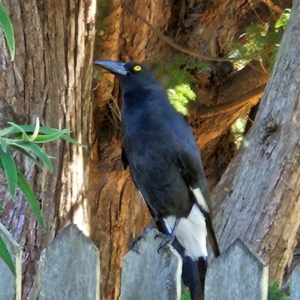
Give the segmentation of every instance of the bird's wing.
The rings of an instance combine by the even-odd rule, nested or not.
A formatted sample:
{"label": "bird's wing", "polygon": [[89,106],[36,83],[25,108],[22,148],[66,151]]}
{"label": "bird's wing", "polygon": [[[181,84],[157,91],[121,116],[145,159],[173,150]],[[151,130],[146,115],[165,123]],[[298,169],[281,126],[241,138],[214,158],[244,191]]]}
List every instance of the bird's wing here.
{"label": "bird's wing", "polygon": [[216,256],[220,256],[220,251],[213,226],[211,218],[211,206],[208,185],[201,160],[200,155],[197,149],[193,146],[191,147],[184,147],[178,151],[178,160],[179,168],[181,172],[182,176],[187,184],[191,190],[198,205],[205,218],[208,232],[208,237],[212,246],[214,252]]}

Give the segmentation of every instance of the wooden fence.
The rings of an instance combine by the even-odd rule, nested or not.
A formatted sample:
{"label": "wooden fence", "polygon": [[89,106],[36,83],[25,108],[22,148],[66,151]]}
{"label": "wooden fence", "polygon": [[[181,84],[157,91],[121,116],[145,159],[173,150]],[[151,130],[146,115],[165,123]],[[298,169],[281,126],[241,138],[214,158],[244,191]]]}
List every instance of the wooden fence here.
{"label": "wooden fence", "polygon": [[[47,248],[42,251],[39,264],[38,278],[39,290],[39,300],[100,300],[100,263],[98,250],[93,244],[75,225],[71,224],[64,231],[59,234]],[[157,250],[160,240],[154,238],[157,231],[153,229],[140,244],[140,254],[130,251],[124,256],[122,271],[121,300],[174,300],[180,299],[181,291],[181,275],[182,261],[177,252],[171,247],[164,248],[158,254]],[[206,281],[206,300],[267,300],[268,286],[268,266],[249,250],[240,240],[236,240],[219,258],[212,261],[209,266]],[[0,259],[0,300],[10,300],[14,299],[21,300],[21,275],[22,249],[12,238],[10,234],[0,223],[0,234],[5,241],[14,259],[17,276],[13,276],[4,262]],[[298,265],[293,272],[290,282],[291,290],[290,300],[300,300],[300,265]]]}

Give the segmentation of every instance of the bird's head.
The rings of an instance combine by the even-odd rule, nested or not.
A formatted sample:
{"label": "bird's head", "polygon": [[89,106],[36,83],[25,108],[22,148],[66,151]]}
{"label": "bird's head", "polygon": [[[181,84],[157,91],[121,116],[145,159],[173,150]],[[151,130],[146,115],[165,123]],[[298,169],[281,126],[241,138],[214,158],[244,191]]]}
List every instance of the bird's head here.
{"label": "bird's head", "polygon": [[148,86],[152,84],[157,84],[157,82],[151,71],[144,64],[131,61],[126,63],[122,62],[106,60],[94,60],[94,64],[99,66],[105,69],[111,73],[115,75],[120,79],[122,87],[125,88],[133,84],[136,88],[138,85],[144,86]]}

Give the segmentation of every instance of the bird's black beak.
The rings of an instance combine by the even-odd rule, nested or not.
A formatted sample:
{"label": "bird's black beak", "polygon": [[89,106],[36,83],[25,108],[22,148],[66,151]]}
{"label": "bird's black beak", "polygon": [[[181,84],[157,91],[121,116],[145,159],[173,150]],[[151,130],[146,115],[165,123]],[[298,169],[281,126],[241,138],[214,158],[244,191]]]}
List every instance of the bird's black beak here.
{"label": "bird's black beak", "polygon": [[94,64],[99,66],[103,68],[116,75],[122,75],[126,76],[127,75],[127,71],[125,68],[125,64],[124,62],[120,62],[107,60],[96,60],[95,59]]}

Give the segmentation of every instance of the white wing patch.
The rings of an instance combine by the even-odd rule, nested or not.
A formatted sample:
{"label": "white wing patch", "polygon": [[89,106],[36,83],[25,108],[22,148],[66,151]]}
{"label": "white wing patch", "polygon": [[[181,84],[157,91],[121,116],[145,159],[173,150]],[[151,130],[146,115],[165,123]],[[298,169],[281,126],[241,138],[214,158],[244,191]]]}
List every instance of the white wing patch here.
{"label": "white wing patch", "polygon": [[[194,260],[198,260],[199,257],[207,257],[207,250],[206,243],[207,231],[205,219],[197,204],[194,204],[190,213],[187,218],[181,218],[178,225],[175,235],[181,245],[185,248],[186,252],[185,254],[189,256]],[[170,233],[175,224],[176,216],[170,216],[164,220],[166,225]]]}
{"label": "white wing patch", "polygon": [[190,188],[194,195],[198,204],[199,204],[199,206],[208,212],[209,212],[209,209],[205,199],[202,193],[201,192],[200,188],[193,189],[191,186]]}

